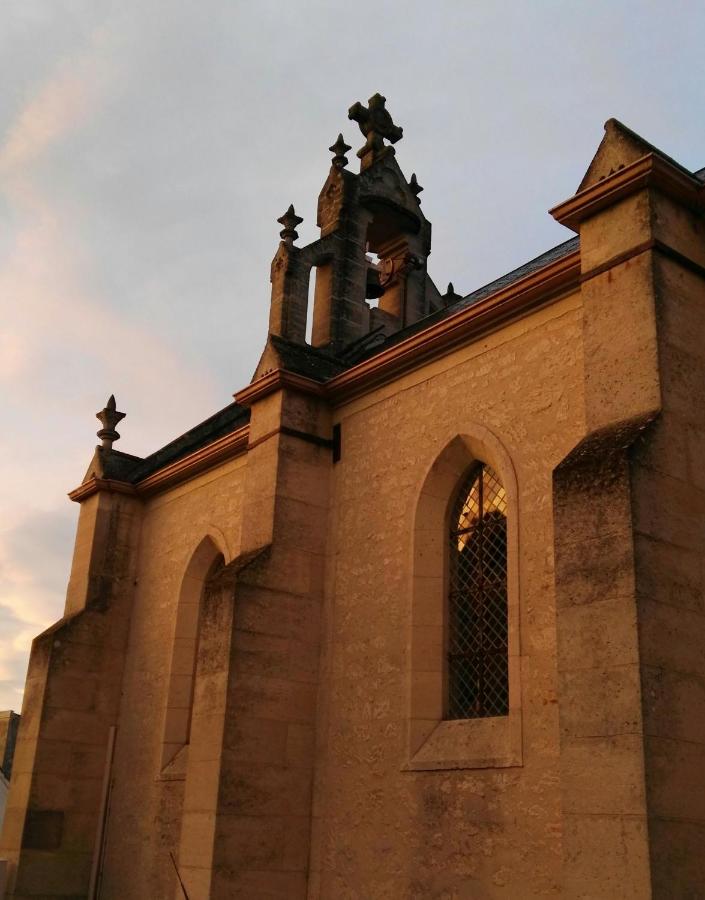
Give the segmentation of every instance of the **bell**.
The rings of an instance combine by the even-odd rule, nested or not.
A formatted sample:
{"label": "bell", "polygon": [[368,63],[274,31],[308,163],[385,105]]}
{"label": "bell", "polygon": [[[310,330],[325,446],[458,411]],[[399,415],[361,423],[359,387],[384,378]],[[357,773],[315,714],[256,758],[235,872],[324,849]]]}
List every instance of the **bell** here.
{"label": "bell", "polygon": [[385,289],[380,282],[380,273],[376,268],[368,267],[367,270],[365,298],[370,299],[376,299],[380,297],[384,294]]}

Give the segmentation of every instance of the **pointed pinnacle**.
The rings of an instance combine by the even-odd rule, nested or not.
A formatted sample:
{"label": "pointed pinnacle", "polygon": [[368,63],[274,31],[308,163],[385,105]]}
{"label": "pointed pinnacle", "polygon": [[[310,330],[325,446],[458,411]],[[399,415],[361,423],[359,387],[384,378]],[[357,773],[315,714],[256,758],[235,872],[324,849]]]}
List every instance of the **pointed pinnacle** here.
{"label": "pointed pinnacle", "polygon": [[344,168],[349,163],[345,154],[351,149],[351,146],[346,144],[342,135],[340,132],[335,142],[329,149],[334,155],[332,162],[332,165],[337,168]]}
{"label": "pointed pinnacle", "polygon": [[303,222],[303,218],[299,217],[295,212],[293,204],[291,204],[287,210],[277,221],[284,226],[280,234],[281,239],[287,244],[291,246],[298,237],[296,226]]}
{"label": "pointed pinnacle", "polygon": [[421,201],[418,195],[425,189],[419,184],[415,173],[412,173],[409,183],[409,187],[414,195],[417,202],[420,206]]}
{"label": "pointed pinnacle", "polygon": [[449,281],[448,285],[447,290],[443,298],[445,306],[448,306],[462,299],[461,295],[460,295],[455,292],[453,283]]}
{"label": "pointed pinnacle", "polygon": [[116,403],[114,395],[110,395],[105,407],[100,411],[96,415],[103,427],[97,432],[97,436],[101,439],[103,449],[110,450],[114,441],[120,438],[119,433],[115,430],[115,426],[124,418],[126,414],[117,410]]}

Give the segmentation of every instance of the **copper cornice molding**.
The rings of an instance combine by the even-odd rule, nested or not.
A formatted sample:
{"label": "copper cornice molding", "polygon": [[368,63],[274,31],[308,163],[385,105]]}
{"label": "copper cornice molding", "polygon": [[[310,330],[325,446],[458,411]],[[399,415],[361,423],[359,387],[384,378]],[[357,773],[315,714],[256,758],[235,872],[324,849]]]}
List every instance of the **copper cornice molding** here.
{"label": "copper cornice molding", "polygon": [[518,318],[532,310],[553,300],[559,295],[579,287],[580,267],[580,251],[576,250],[567,255],[412,336],[387,350],[331,379],[325,385],[326,395],[335,402],[347,401],[424,364],[431,358],[445,354],[460,344],[473,340],[505,323],[509,318]]}
{"label": "copper cornice molding", "polygon": [[135,485],[139,494],[146,497],[179,483],[217,465],[226,460],[246,452],[249,438],[249,424],[222,437],[146,477]]}
{"label": "copper cornice molding", "polygon": [[597,212],[646,187],[654,187],[690,206],[701,209],[705,206],[705,192],[702,185],[691,175],[687,174],[658,155],[651,153],[608,176],[597,183],[576,194],[568,200],[552,208],[549,213],[559,222],[577,233],[581,221]]}
{"label": "copper cornice molding", "polygon": [[249,407],[255,402],[281,389],[286,388],[296,391],[320,397],[325,395],[325,386],[321,383],[300,375],[295,374],[282,369],[277,369],[258,379],[234,395],[236,402],[245,407]]}
{"label": "copper cornice molding", "polygon": [[171,487],[207,470],[229,459],[246,452],[249,438],[249,424],[227,435],[160,469],[134,485],[129,483],[93,477],[69,494],[71,500],[80,502],[101,490],[134,495],[145,498]]}
{"label": "copper cornice molding", "polygon": [[138,494],[134,485],[128,483],[110,479],[104,479],[93,476],[88,480],[67,494],[73,502],[81,502],[99,491],[105,491],[111,493],[120,493],[132,495]]}

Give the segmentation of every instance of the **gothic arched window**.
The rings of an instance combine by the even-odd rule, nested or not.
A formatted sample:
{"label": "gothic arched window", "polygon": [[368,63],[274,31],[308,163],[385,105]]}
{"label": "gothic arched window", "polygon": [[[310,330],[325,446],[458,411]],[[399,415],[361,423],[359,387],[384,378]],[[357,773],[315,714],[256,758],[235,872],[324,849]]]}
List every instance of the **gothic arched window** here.
{"label": "gothic arched window", "polygon": [[496,473],[485,463],[476,463],[462,482],[451,512],[450,525],[447,654],[447,719],[467,719],[509,715],[508,660],[507,549],[506,493]]}

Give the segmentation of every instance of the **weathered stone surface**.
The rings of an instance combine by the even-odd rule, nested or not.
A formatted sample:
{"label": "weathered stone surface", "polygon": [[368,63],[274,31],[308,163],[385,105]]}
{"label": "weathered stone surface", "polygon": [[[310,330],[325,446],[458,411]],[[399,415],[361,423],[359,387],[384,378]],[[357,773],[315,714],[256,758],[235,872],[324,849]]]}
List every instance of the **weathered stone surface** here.
{"label": "weathered stone surface", "polygon": [[[584,196],[605,189],[579,216],[581,282],[577,247],[546,262],[547,271],[571,261],[572,273],[546,285],[536,267],[496,288],[507,293],[498,313],[489,294],[472,310],[457,294],[447,308],[425,274],[431,228],[420,212],[416,194],[373,126],[361,175],[346,171],[342,138],[318,204],[321,240],[296,248],[293,209],[272,266],[271,335],[249,396],[248,447],[161,487],[104,483],[83,496],[65,618],[34,642],[3,841],[11,866],[11,898],[86,897],[93,862],[100,868],[103,900],[180,897],[174,863],[192,900],[239,897],[319,900],[492,898],[614,900],[704,896],[705,736],[705,476],[705,314],[701,215],[686,201],[688,175],[666,160],[682,193],[672,196],[647,173],[627,190],[620,174],[655,149],[613,122],[583,182]],[[508,716],[446,720],[448,508],[466,471],[479,460],[493,467],[507,493]],[[310,269],[318,268],[311,359],[303,364]],[[379,338],[415,326],[376,351],[366,340],[379,324]],[[95,849],[110,784],[103,851]],[[370,279],[366,243],[381,258]],[[112,728],[117,727],[113,756],[105,759]],[[342,436],[334,462],[333,424]],[[290,362],[287,379],[270,373]],[[383,286],[378,308],[366,303]],[[417,324],[433,312],[427,333]]]}

